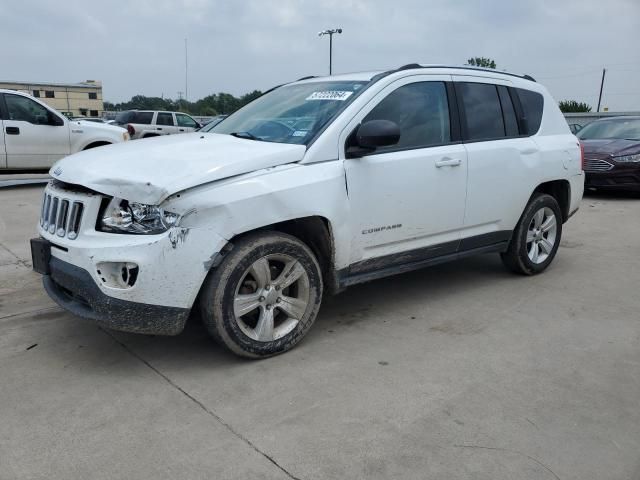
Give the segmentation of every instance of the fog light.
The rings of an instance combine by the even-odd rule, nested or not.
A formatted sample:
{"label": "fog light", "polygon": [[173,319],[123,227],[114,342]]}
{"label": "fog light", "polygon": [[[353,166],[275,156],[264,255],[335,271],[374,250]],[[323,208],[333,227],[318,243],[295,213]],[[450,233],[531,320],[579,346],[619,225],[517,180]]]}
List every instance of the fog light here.
{"label": "fog light", "polygon": [[104,285],[110,288],[125,289],[133,288],[137,280],[139,272],[139,268],[137,264],[130,262],[103,262],[96,265],[96,273],[98,277]]}

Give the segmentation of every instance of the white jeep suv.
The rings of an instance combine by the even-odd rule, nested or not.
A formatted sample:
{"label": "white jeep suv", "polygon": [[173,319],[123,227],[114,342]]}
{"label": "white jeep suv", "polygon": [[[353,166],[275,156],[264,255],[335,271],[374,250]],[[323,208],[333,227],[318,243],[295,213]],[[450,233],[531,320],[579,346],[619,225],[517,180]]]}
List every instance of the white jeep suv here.
{"label": "white jeep suv", "polygon": [[32,239],[33,267],[44,275],[44,285],[50,296],[64,308],[109,328],[142,333],[175,335],[181,332],[191,311],[199,310],[210,335],[235,353],[253,358],[278,354],[295,346],[313,326],[324,292],[336,293],[351,285],[471,255],[498,252],[509,269],[529,276],[547,269],[557,252],[564,224],[580,205],[584,181],[579,144],[547,90],[530,78],[481,69],[412,65],[395,70],[305,79],[276,88],[230,116],[210,132],[158,138],[81,153],[62,160],[51,171],[55,178],[46,188],[39,227],[40,238]]}
{"label": "white jeep suv", "polygon": [[129,140],[129,134],[122,128],[94,122],[71,120],[30,95],[12,90],[0,89],[0,170],[23,171],[49,168],[60,158],[79,151]]}

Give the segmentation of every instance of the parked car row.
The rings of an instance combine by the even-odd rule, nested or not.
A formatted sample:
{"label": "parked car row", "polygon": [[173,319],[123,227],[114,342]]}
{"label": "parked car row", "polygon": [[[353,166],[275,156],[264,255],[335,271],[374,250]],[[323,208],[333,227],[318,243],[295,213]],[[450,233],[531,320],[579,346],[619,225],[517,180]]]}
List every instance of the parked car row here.
{"label": "parked car row", "polygon": [[[23,171],[47,169],[60,158],[86,149],[118,143],[132,139],[155,137],[196,131],[204,126],[188,115],[180,112],[152,111],[140,111],[136,110],[120,112],[114,120],[107,121],[98,117],[75,117],[70,119],[46,104],[26,93],[17,91],[0,89],[0,120],[2,129],[0,135],[0,171]],[[211,129],[227,116],[219,115],[211,120],[207,125],[207,129]]]}

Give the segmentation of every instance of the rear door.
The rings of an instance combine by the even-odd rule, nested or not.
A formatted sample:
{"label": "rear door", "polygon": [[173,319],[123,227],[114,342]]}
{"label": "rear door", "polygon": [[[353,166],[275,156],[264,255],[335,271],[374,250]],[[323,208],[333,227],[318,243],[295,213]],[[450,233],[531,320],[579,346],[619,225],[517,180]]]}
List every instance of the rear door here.
{"label": "rear door", "polygon": [[7,168],[48,168],[57,160],[70,154],[70,145],[68,121],[27,96],[4,93],[4,105],[6,116],[3,122],[4,142],[6,154]]}
{"label": "rear door", "polygon": [[467,200],[461,246],[462,250],[482,247],[509,240],[529,196],[531,169],[538,165],[539,149],[533,139],[519,133],[515,104],[518,100],[508,81],[468,76],[454,76],[457,97],[461,112],[462,135],[468,158],[468,175]]}
{"label": "rear door", "polygon": [[156,129],[159,133],[163,135],[167,135],[175,133],[174,120],[172,112],[157,112],[156,121]]}

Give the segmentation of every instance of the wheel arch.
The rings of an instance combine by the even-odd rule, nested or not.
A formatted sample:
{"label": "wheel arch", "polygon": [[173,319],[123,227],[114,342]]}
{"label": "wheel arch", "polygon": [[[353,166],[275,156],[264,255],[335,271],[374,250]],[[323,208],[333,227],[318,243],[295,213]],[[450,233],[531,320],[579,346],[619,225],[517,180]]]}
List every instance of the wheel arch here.
{"label": "wheel arch", "polygon": [[264,226],[238,234],[229,241],[231,245],[240,238],[249,234],[261,231],[276,231],[290,235],[301,241],[311,249],[320,265],[326,290],[330,293],[337,293],[338,289],[338,284],[335,266],[335,241],[332,228],[331,223],[326,217],[316,215],[292,219]]}
{"label": "wheel arch", "polygon": [[100,141],[94,141],[86,145],[82,148],[82,150],[86,150],[102,146],[111,145],[112,143],[113,142],[102,140],[98,140]]}
{"label": "wheel arch", "polygon": [[563,179],[544,182],[538,185],[532,193],[527,204],[528,205],[535,195],[541,193],[547,194],[555,198],[559,205],[562,213],[562,220],[564,224],[568,219],[570,214],[571,192],[570,181]]}

